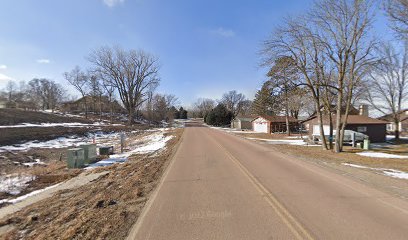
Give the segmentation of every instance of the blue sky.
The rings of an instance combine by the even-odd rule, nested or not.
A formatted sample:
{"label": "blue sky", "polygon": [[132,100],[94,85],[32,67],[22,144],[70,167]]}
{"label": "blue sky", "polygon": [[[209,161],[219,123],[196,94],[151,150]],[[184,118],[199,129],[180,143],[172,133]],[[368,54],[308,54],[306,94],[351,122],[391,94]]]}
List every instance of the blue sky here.
{"label": "blue sky", "polygon": [[[262,42],[281,21],[283,17],[289,14],[295,15],[304,11],[311,5],[312,0],[237,0],[233,1],[205,0],[37,0],[0,0],[0,89],[4,86],[8,79],[23,80],[28,81],[35,77],[46,77],[61,83],[68,88],[72,95],[76,94],[63,79],[62,73],[70,70],[76,65],[86,68],[88,64],[85,58],[92,50],[104,45],[118,45],[126,49],[143,49],[159,57],[161,65],[160,75],[162,80],[158,92],[175,94],[183,105],[189,105],[199,97],[218,98],[225,92],[234,89],[252,98],[265,79],[265,69],[259,68],[259,51]],[[381,33],[385,32],[385,21],[380,20],[375,28]]]}

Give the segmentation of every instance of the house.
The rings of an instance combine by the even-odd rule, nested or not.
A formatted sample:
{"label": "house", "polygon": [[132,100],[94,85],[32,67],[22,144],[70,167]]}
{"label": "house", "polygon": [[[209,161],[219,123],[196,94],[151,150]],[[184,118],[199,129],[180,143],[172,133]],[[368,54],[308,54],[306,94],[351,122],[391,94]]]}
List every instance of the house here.
{"label": "house", "polygon": [[233,119],[232,118],[231,124],[231,128],[239,129],[243,130],[241,129],[251,130],[252,128],[252,120],[256,117],[254,116],[238,116]]}
{"label": "house", "polygon": [[[400,135],[408,135],[408,109],[405,109],[399,112],[400,115],[399,128]],[[394,134],[394,133],[396,129],[396,124],[395,124],[393,119],[392,114],[388,114],[378,118],[381,120],[383,120],[387,122],[387,132],[390,134]]]}
{"label": "house", "polygon": [[79,99],[75,101],[71,101],[62,103],[60,109],[62,112],[77,113],[85,112],[85,101],[87,106],[88,112],[100,112],[98,111],[106,112],[110,112],[110,108],[112,107],[113,112],[117,113],[120,112],[124,112],[124,110],[116,100],[114,100],[110,102],[108,97],[104,96],[103,95],[99,101],[99,98],[94,98],[90,96],[86,96]]}
{"label": "house", "polygon": [[[386,142],[386,126],[387,122],[382,120],[377,119],[368,117],[368,106],[362,105],[360,108],[359,114],[349,114],[348,117],[347,124],[345,128],[346,130],[350,130],[362,133],[368,136],[371,142]],[[320,135],[320,129],[318,119],[316,115],[315,115],[302,122],[307,130],[310,138],[314,135]],[[323,119],[323,130],[326,136],[327,134],[328,136],[330,127],[329,118],[326,114]],[[335,128],[336,120],[336,114],[332,113],[332,120],[333,128]]]}
{"label": "house", "polygon": [[[281,133],[286,132],[286,117],[284,116],[268,116],[264,115],[266,116],[259,116],[253,119],[252,122],[252,130],[256,132],[269,133]],[[297,119],[293,117],[289,117],[289,123],[291,132],[292,131],[297,131],[298,129],[299,124]]]}

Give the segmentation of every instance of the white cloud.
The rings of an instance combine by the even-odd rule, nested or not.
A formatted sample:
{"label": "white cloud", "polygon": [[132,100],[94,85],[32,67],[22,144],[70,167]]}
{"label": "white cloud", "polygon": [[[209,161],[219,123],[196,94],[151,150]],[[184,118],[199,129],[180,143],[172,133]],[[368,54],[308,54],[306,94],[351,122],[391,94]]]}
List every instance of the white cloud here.
{"label": "white cloud", "polygon": [[109,7],[115,7],[116,5],[124,3],[125,0],[103,0],[104,4],[108,6]]}
{"label": "white cloud", "polygon": [[0,82],[5,81],[7,81],[14,80],[14,79],[4,74],[1,74],[0,72]]}
{"label": "white cloud", "polygon": [[0,65],[0,70],[8,69],[7,68],[7,66],[5,65]]}
{"label": "white cloud", "polygon": [[235,32],[234,31],[229,29],[225,29],[221,27],[217,29],[211,31],[212,34],[214,34],[224,37],[228,38],[229,37],[233,37],[235,36]]}
{"label": "white cloud", "polygon": [[51,61],[48,59],[37,59],[36,62],[42,64],[49,64]]}

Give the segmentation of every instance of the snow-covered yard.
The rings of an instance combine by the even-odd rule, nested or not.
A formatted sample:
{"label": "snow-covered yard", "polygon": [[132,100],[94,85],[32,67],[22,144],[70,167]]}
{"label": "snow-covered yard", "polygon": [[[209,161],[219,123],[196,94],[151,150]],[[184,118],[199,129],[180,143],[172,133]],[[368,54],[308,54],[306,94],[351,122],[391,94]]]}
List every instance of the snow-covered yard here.
{"label": "snow-covered yard", "polygon": [[385,175],[388,176],[395,178],[404,179],[408,179],[408,172],[405,172],[393,169],[381,168],[374,168],[360,165],[347,163],[343,163],[343,165],[363,169],[367,169],[375,171],[380,172]]}

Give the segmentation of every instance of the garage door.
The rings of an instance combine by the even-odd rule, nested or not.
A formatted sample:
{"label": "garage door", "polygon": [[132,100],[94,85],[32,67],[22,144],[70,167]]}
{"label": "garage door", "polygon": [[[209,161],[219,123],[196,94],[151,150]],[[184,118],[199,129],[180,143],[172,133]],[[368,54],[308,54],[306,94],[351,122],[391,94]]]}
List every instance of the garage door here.
{"label": "garage door", "polygon": [[254,131],[256,132],[260,132],[267,133],[267,122],[261,122],[259,123],[254,123]]}

